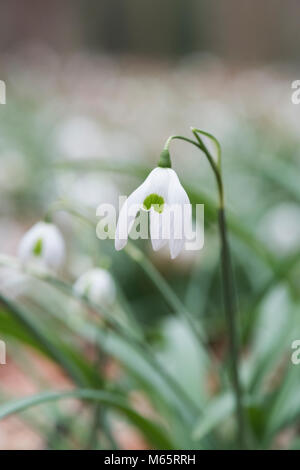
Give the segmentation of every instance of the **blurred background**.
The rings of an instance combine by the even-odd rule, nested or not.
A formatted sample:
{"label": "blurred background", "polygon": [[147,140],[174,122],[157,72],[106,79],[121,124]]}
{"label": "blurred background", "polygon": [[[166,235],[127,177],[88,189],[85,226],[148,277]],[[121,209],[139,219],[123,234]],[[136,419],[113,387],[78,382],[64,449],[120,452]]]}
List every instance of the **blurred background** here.
{"label": "blurred background", "polygon": [[[0,290],[16,307],[18,314],[3,306],[1,311],[0,337],[7,345],[7,365],[0,365],[0,404],[43,391],[72,389],[75,382],[56,355],[48,351],[43,340],[55,345],[56,351],[84,370],[91,380],[88,387],[118,388],[136,411],[158,422],[175,448],[235,447],[234,415],[230,385],[221,373],[227,362],[227,331],[223,313],[220,284],[218,235],[216,228],[216,186],[207,163],[199,152],[183,142],[172,142],[173,164],[193,203],[205,203],[205,246],[200,252],[185,252],[172,262],[167,251],[153,252],[149,242],[137,243],[203,329],[208,347],[200,349],[188,324],[174,310],[136,260],[114,250],[112,241],[99,242],[92,227],[71,212],[94,214],[100,202],[117,203],[118,195],[131,193],[154,165],[169,134],[190,135],[190,125],[215,134],[222,146],[226,198],[241,320],[242,365],[250,440],[252,448],[299,448],[300,370],[290,362],[292,340],[300,339],[299,306],[300,245],[299,129],[300,107],[292,103],[292,81],[299,79],[299,29],[300,5],[298,1],[260,0],[163,0],[82,0],[42,2],[13,0],[0,2],[0,79],[6,82],[6,105],[0,105],[0,232],[1,254],[15,259],[21,237],[59,199],[71,210],[55,212],[54,221],[63,233],[68,256],[60,276],[71,285],[84,272],[96,266],[107,266],[118,289],[118,305],[109,308],[117,320],[124,310],[160,364],[179,383],[192,406],[207,410],[203,417],[186,421],[186,433],[180,415],[183,399],[170,404],[169,391],[145,365],[138,354],[104,330],[98,361],[98,346],[80,334],[80,321],[88,322],[93,313],[77,301],[1,260]],[[162,446],[147,429],[115,410],[101,408],[75,400],[38,406],[0,421],[0,449],[99,448],[144,449]],[[38,338],[28,326],[28,320],[40,330]],[[104,325],[93,322],[93,329]]]}

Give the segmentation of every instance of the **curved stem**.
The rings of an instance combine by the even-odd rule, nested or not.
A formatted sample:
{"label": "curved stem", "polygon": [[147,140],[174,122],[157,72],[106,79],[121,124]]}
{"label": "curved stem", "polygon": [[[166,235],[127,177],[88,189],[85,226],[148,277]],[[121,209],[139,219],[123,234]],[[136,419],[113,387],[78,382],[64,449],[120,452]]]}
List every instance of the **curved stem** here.
{"label": "curved stem", "polygon": [[[224,203],[224,191],[221,167],[221,149],[217,140],[210,134],[198,129],[191,128],[197,142],[181,136],[172,136],[167,140],[165,148],[168,148],[173,139],[183,140],[196,146],[205,154],[215,176],[218,189],[219,202],[218,217],[218,224],[220,237],[221,249],[222,281],[223,286],[224,308],[228,326],[231,374],[236,404],[236,413],[238,428],[238,440],[241,448],[246,448],[245,425],[244,412],[243,408],[242,389],[239,374],[239,346],[237,326],[237,309],[230,251],[228,240],[228,232],[225,214]],[[218,158],[216,163],[199,134],[204,134],[214,142],[218,150]]]}
{"label": "curved stem", "polygon": [[183,136],[177,135],[173,135],[168,138],[165,144],[164,149],[167,150],[169,149],[169,146],[170,144],[173,139],[182,140],[192,144],[198,147],[200,146],[196,142],[191,139],[187,138]]}
{"label": "curved stem", "polygon": [[[192,131],[196,138],[199,144],[199,148],[204,152],[210,164],[215,175],[218,188],[219,196],[219,202],[220,208],[224,208],[224,191],[221,170],[221,163],[220,154],[218,151],[218,164],[216,164],[214,160],[206,146],[203,141],[200,137],[198,133],[198,129],[193,128]],[[209,135],[206,132],[205,135]]]}
{"label": "curved stem", "polygon": [[[205,131],[195,128],[192,127],[191,129],[194,134],[195,135],[199,135],[199,133],[209,138],[214,144],[216,148],[217,152],[217,165],[220,170],[221,168],[221,147],[219,141],[211,134]],[[202,143],[204,146],[203,140]]]}
{"label": "curved stem", "polygon": [[198,141],[196,142],[191,139],[178,135],[170,136],[167,140],[164,149],[168,151],[171,141],[176,139],[185,141],[195,146],[204,152],[208,160],[215,175],[217,183],[220,203],[220,207],[224,207],[224,194],[223,185],[220,168],[219,161],[220,163],[220,158],[218,157],[218,167],[215,163],[213,158],[205,145],[197,133],[197,129],[193,129],[192,131]]}

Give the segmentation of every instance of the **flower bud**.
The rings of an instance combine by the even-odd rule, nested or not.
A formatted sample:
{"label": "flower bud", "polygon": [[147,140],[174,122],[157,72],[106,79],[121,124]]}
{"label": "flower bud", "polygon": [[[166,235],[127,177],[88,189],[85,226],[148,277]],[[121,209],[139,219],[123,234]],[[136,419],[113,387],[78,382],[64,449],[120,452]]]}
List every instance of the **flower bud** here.
{"label": "flower bud", "polygon": [[91,301],[96,304],[107,306],[111,306],[115,302],[116,296],[116,288],[114,280],[111,275],[107,270],[100,268],[95,268],[86,272],[80,276],[77,280],[74,285],[74,291],[77,295],[81,296],[85,296]]}

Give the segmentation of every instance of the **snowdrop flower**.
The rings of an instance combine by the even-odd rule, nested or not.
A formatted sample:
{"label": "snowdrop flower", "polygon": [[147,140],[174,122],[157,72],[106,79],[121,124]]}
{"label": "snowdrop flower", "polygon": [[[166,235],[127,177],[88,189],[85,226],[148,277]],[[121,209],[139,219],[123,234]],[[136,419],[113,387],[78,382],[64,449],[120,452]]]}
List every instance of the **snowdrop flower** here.
{"label": "snowdrop flower", "polygon": [[183,248],[187,237],[190,233],[192,216],[190,202],[186,192],[182,186],[175,171],[170,168],[170,164],[155,168],[146,179],[126,200],[121,209],[115,235],[115,246],[116,250],[121,250],[126,244],[128,239],[128,235],[133,226],[137,214],[139,210],[150,211],[150,233],[153,249],[157,251],[169,242],[170,255],[172,259],[176,258]]}
{"label": "snowdrop flower", "polygon": [[115,283],[111,275],[107,270],[100,268],[95,268],[86,272],[80,276],[77,280],[74,285],[74,291],[77,295],[81,296],[85,296],[91,301],[96,304],[110,306],[115,302],[116,298],[116,288]]}
{"label": "snowdrop flower", "polygon": [[63,237],[57,227],[53,224],[41,221],[35,224],[23,237],[19,246],[18,255],[23,263],[34,261],[37,261],[41,266],[56,270],[62,265],[65,258],[65,245]]}

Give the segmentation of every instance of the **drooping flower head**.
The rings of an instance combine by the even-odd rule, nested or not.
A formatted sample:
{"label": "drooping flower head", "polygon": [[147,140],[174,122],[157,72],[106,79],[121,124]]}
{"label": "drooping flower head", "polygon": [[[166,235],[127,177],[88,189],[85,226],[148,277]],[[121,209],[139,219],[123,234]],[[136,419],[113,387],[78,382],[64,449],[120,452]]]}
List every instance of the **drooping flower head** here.
{"label": "drooping flower head", "polygon": [[116,287],[115,282],[110,273],[106,269],[98,268],[93,268],[80,276],[77,280],[74,285],[74,291],[77,295],[81,296],[85,296],[91,301],[96,304],[110,306],[115,302],[116,298]]}
{"label": "drooping flower head", "polygon": [[115,247],[118,251],[124,248],[127,242],[129,233],[133,226],[137,214],[139,210],[149,211],[150,215],[150,233],[153,249],[156,251],[169,242],[171,258],[174,259],[180,252],[183,248],[186,240],[186,235],[190,233],[191,227],[191,207],[189,199],[186,192],[182,186],[175,171],[166,164],[158,167],[151,171],[146,179],[126,200],[121,209],[115,235]]}
{"label": "drooping flower head", "polygon": [[40,221],[33,226],[22,238],[18,250],[18,254],[22,262],[25,263],[34,261],[41,265],[41,266],[56,270],[63,264],[65,257],[65,245],[63,237],[57,227],[51,223]]}

